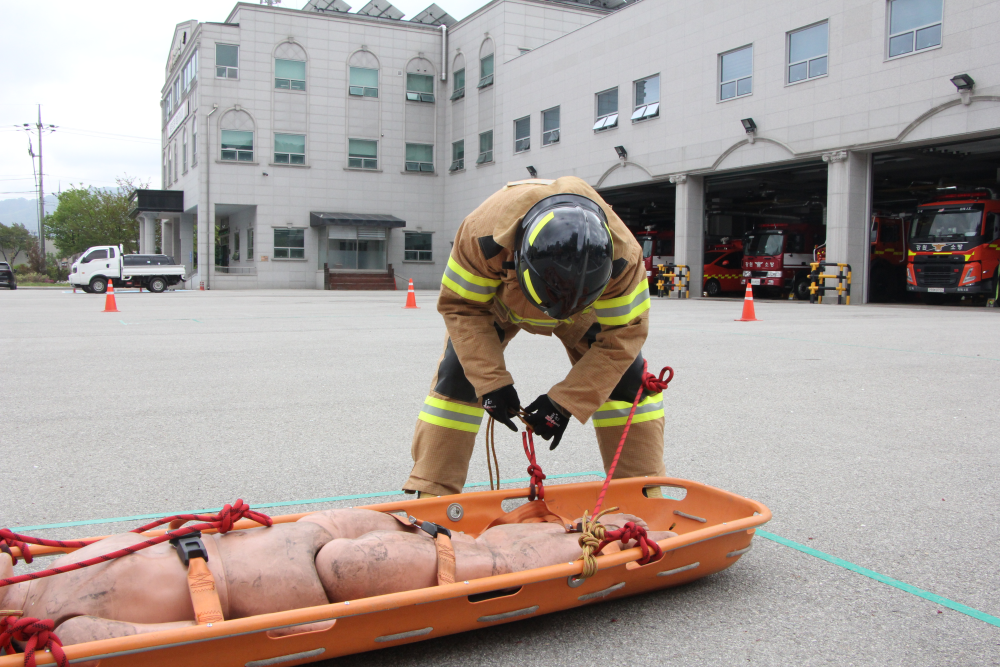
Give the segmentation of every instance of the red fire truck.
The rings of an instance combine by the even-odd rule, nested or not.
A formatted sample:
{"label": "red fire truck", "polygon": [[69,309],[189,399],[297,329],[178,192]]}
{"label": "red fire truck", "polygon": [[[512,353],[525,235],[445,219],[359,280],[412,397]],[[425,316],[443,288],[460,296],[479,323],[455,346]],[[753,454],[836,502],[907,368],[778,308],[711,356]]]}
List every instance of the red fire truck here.
{"label": "red fire truck", "polygon": [[647,276],[651,279],[655,273],[655,268],[660,265],[668,266],[674,264],[674,240],[675,234],[673,230],[659,230],[651,226],[642,231],[632,231],[642,246],[644,260]]}
{"label": "red fire truck", "polygon": [[943,195],[933,202],[919,206],[910,228],[907,264],[907,290],[924,294],[928,302],[941,301],[946,294],[983,295],[995,303],[1000,285],[998,278],[998,265],[1000,261],[1000,201],[995,193],[984,188],[964,192],[949,188],[950,192]]}
{"label": "red fire truck", "polygon": [[729,243],[710,245],[706,250],[704,258],[704,291],[707,296],[712,297],[718,296],[725,292],[739,291],[745,283],[742,279],[742,268],[743,244],[742,240],[736,240]]}
{"label": "red fire truck", "polygon": [[804,300],[809,299],[809,286],[808,275],[813,257],[813,249],[825,239],[825,229],[820,226],[798,222],[771,222],[761,224],[743,238],[743,252],[741,285],[745,286],[748,279],[752,285],[766,287],[772,294],[783,296],[793,293],[797,299]]}

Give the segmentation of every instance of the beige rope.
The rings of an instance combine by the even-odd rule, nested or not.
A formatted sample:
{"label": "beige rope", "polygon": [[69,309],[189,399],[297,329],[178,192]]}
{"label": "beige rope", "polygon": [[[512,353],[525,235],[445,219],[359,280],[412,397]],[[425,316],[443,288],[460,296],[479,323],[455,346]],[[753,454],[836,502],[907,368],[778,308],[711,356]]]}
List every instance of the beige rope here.
{"label": "beige rope", "polygon": [[585,511],[581,521],[582,533],[578,541],[582,551],[581,559],[585,562],[580,578],[588,578],[597,573],[598,567],[595,553],[606,536],[606,527],[599,523],[600,518],[609,513],[618,510],[618,507],[611,507],[604,510],[591,519]]}

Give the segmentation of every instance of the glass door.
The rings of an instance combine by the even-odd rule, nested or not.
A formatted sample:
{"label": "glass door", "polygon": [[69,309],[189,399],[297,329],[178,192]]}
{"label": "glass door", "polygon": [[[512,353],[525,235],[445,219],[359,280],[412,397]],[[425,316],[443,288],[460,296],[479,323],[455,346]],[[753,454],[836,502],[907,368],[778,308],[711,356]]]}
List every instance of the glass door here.
{"label": "glass door", "polygon": [[348,271],[352,270],[379,271],[387,271],[387,252],[386,229],[334,225],[330,225],[326,263],[331,271]]}

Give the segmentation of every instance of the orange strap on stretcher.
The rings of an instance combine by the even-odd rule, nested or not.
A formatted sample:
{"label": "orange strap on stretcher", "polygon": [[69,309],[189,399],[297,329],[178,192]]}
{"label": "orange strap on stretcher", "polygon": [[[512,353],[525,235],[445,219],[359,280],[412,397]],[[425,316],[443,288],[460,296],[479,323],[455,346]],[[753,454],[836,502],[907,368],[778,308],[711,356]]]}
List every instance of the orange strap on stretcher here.
{"label": "orange strap on stretcher", "polygon": [[451,539],[451,531],[437,524],[430,522],[421,521],[413,517],[404,518],[394,513],[387,513],[408,529],[424,532],[434,539],[438,565],[437,577],[439,586],[454,583],[456,575],[456,561],[454,549]]}
{"label": "orange strap on stretcher", "polygon": [[195,532],[169,541],[177,549],[179,557],[188,570],[188,585],[196,622],[200,625],[224,621],[221,603],[213,575],[207,566],[208,556],[207,551],[202,541],[200,532]]}

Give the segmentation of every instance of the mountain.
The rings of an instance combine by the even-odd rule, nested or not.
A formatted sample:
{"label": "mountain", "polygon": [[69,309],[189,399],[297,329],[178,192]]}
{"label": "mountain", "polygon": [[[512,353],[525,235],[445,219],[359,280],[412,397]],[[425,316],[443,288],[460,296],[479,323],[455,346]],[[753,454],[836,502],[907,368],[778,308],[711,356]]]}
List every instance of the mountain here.
{"label": "mountain", "polygon": [[[37,234],[38,206],[37,199],[30,199],[18,198],[12,199],[0,200],[0,222],[9,225],[16,223],[22,224],[33,233]],[[54,195],[45,195],[45,208],[47,216],[56,209],[58,202]]]}

